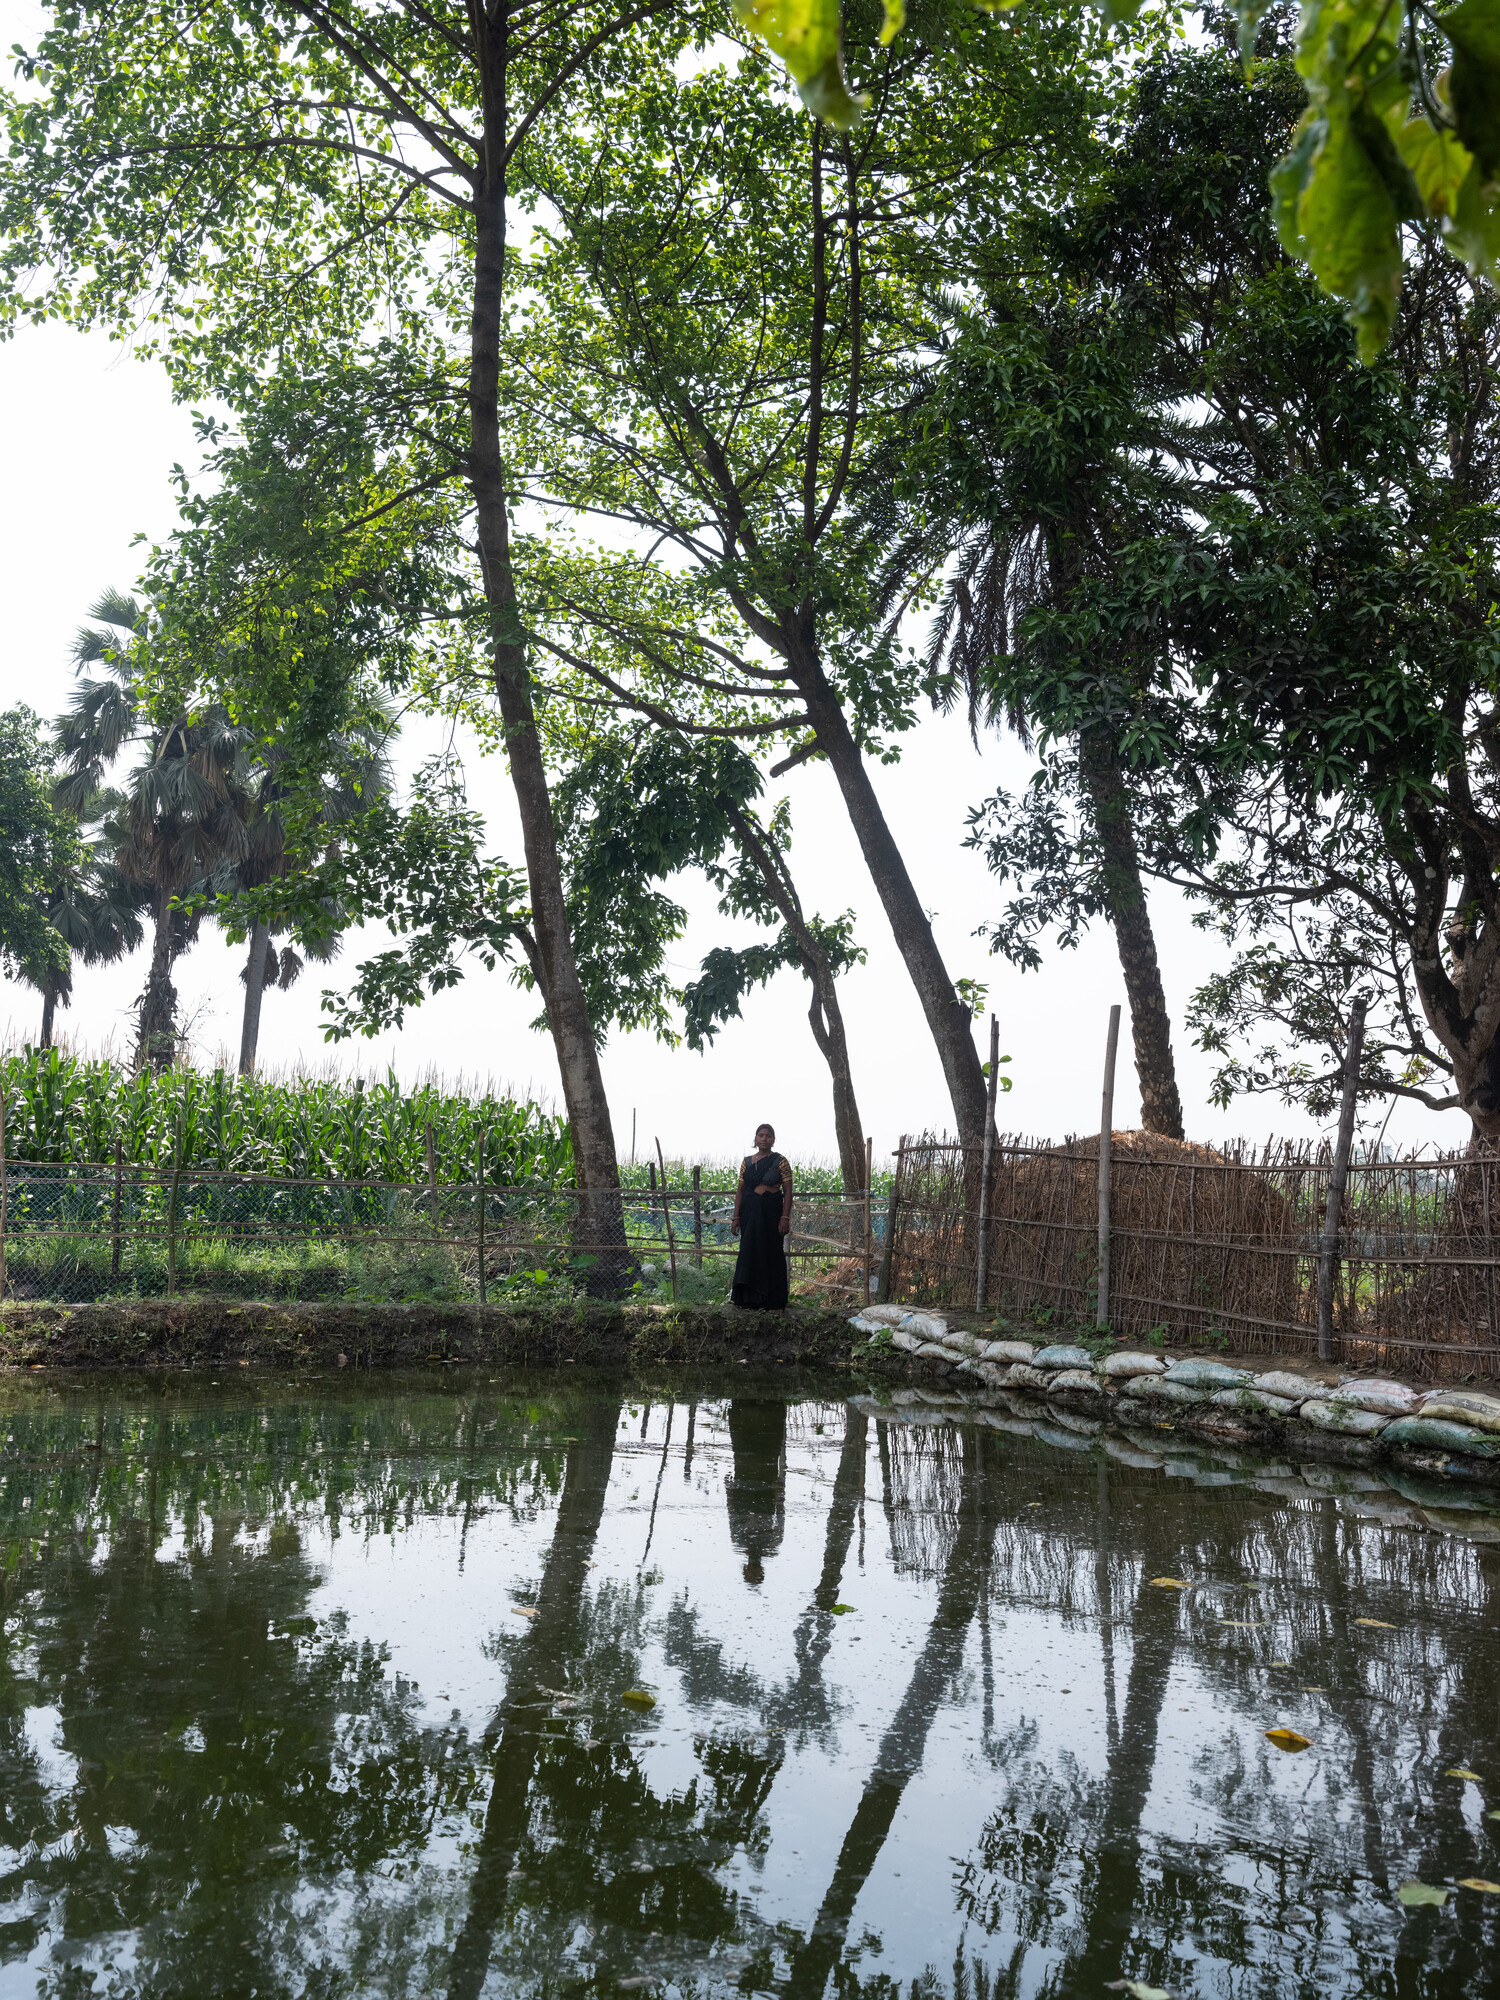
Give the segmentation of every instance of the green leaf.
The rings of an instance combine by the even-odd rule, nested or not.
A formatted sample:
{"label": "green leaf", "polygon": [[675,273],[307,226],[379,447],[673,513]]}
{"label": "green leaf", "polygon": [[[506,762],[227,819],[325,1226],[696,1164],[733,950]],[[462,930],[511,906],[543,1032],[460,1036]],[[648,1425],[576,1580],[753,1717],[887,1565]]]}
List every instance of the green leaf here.
{"label": "green leaf", "polygon": [[[839,0],[735,0],[736,11],[743,25],[760,35],[785,63],[809,112],[837,129],[845,131],[858,122],[868,100],[850,94],[843,68]],[[892,5],[899,5],[899,0],[887,0],[887,24],[891,34]]]}
{"label": "green leaf", "polygon": [[1461,4],[1436,17],[1437,24],[1451,39],[1454,57],[1447,79],[1447,95],[1452,105],[1458,137],[1479,162],[1486,179],[1492,178],[1500,164],[1500,0],[1461,0]]}
{"label": "green leaf", "polygon": [[1344,301],[1364,360],[1371,361],[1384,345],[1394,321],[1402,270],[1397,211],[1385,182],[1354,129],[1346,94],[1321,113],[1309,107],[1292,151],[1271,174],[1276,227],[1286,249],[1306,262],[1323,288]]}
{"label": "green leaf", "polygon": [[888,45],[905,25],[906,19],[904,0],[884,0],[884,19],[879,38],[881,45]]}
{"label": "green leaf", "polygon": [[1500,265],[1500,221],[1488,191],[1489,185],[1478,162],[1474,160],[1460,184],[1454,204],[1453,218],[1446,235],[1447,245],[1475,275],[1491,275]]}
{"label": "green leaf", "polygon": [[1404,1882],[1397,1888],[1398,1901],[1405,1907],[1444,1906],[1448,1898],[1448,1889],[1431,1885],[1413,1879]]}
{"label": "green leaf", "polygon": [[1451,217],[1454,213],[1459,190],[1472,165],[1472,157],[1451,132],[1436,129],[1425,116],[1408,120],[1393,135],[1395,145],[1414,178],[1426,212],[1432,216]]}

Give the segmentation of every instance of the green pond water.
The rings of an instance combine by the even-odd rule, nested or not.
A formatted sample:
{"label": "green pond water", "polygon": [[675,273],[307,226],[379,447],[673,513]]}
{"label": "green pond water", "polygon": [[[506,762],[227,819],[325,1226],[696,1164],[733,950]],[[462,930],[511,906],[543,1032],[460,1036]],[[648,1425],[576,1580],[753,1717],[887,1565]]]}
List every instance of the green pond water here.
{"label": "green pond water", "polygon": [[[422,1996],[751,1993],[967,2000],[1104,1994],[1117,1981],[1227,2000],[1480,1994],[1500,1990],[1500,1897],[1457,1882],[1500,1879],[1500,1519],[1463,1493],[1207,1453],[1164,1432],[1109,1442],[1060,1429],[1033,1437],[911,1398],[894,1410],[843,1395],[839,1383],[740,1370],[643,1386],[588,1374],[281,1377],[13,1378],[1,1384],[0,1995]],[[1442,1905],[1404,1906],[1402,1883],[1448,1892]],[[1266,1737],[1281,1725],[1312,1739],[1293,1755]]]}

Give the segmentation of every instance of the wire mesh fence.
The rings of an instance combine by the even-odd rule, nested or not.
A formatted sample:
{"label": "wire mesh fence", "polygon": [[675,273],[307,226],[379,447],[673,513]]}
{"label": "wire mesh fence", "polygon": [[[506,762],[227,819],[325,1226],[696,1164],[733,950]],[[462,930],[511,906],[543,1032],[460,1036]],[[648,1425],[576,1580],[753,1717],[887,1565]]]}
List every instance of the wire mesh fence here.
{"label": "wire mesh fence", "polygon": [[[1217,1150],[1135,1133],[1115,1133],[1111,1146],[1110,1329],[1130,1339],[1207,1338],[1253,1350],[1312,1350],[1317,1341],[1317,1263],[1332,1166],[1328,1149],[1278,1142],[1262,1148]],[[1436,1372],[1500,1372],[1500,1153],[1487,1146],[1459,1153],[1356,1160],[1350,1166],[1335,1267],[1334,1327],[1340,1358],[1351,1364],[1383,1361]],[[984,1306],[1012,1319],[1062,1327],[1095,1324],[1098,1277],[1098,1138],[1055,1145],[1006,1136],[995,1147],[989,1191],[989,1239]],[[898,1158],[888,1296],[972,1308],[977,1305],[980,1151],[924,1137],[903,1143]]]}
{"label": "wire mesh fence", "polygon": [[[0,1168],[0,1298],[82,1303],[108,1299],[217,1296],[247,1301],[502,1302],[630,1293],[685,1303],[720,1302],[729,1294],[738,1244],[732,1230],[733,1190],[656,1186],[591,1192],[533,1184],[501,1186],[431,1177],[424,1181],[287,1178],[170,1167],[165,1170],[9,1161]],[[816,1193],[796,1198],[787,1250],[794,1296],[852,1305],[874,1294],[881,1222],[865,1198]]]}

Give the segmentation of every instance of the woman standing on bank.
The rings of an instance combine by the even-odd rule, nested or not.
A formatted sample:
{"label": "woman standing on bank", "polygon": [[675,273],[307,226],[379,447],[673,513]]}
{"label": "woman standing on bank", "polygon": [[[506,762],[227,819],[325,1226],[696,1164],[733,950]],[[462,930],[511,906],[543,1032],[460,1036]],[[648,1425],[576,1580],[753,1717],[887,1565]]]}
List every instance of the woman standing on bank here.
{"label": "woman standing on bank", "polygon": [[788,1303],[788,1265],[783,1239],[790,1233],[793,1195],[792,1172],[788,1161],[773,1150],[776,1133],[769,1124],[761,1124],[755,1133],[756,1151],[742,1162],[731,1229],[741,1237],[731,1296],[736,1308],[784,1310]]}

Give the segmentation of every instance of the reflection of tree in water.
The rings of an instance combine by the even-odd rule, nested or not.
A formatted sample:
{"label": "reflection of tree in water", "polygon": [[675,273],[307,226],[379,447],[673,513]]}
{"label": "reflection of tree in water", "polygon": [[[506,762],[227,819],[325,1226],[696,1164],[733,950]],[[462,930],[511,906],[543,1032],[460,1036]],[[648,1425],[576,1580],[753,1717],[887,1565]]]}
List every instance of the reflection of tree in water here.
{"label": "reflection of tree in water", "polygon": [[745,1555],[744,1578],[754,1586],[763,1581],[765,1560],[779,1550],[784,1536],[787,1404],[769,1397],[737,1397],[729,1403],[727,1421],[734,1468],[724,1484],[732,1545]]}

